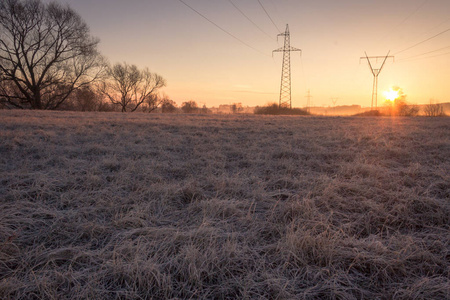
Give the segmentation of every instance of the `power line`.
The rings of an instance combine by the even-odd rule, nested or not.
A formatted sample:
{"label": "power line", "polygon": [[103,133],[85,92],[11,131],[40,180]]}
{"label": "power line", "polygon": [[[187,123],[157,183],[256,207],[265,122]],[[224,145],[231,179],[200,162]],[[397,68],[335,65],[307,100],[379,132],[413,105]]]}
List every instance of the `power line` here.
{"label": "power line", "polygon": [[445,33],[450,31],[450,28],[447,29],[431,37],[424,40],[409,47],[395,53],[396,56],[398,54],[404,52],[413,48],[424,43],[441,35]]}
{"label": "power line", "polygon": [[450,18],[448,18],[437,25],[431,28],[425,32],[423,32],[420,36],[421,39],[424,36],[428,35],[428,34],[433,32],[439,28],[440,28],[449,21],[450,21]]}
{"label": "power line", "polygon": [[235,4],[232,0],[228,0],[233,6],[237,10],[249,21],[257,28],[263,33],[268,36],[271,40],[274,40],[272,36],[266,32],[261,28],[252,20],[237,6]]}
{"label": "power line", "polygon": [[400,62],[404,62],[407,61],[405,62],[411,61],[424,59],[428,59],[442,56],[450,55],[450,52],[446,52],[446,53],[437,54],[432,56],[423,57],[411,58],[400,60]]}
{"label": "power line", "polygon": [[425,0],[419,6],[406,17],[400,22],[397,25],[390,29],[389,33],[386,35],[381,39],[380,38],[380,42],[389,36],[402,25],[409,19],[417,13],[429,0]]}
{"label": "power line", "polygon": [[403,24],[409,19],[413,16],[428,2],[430,1],[428,0],[426,0],[420,5],[409,15],[400,23],[395,27],[397,27],[401,26]]}
{"label": "power line", "polygon": [[448,22],[449,20],[450,22],[450,18],[447,19],[443,21],[439,24],[429,30],[428,32],[432,31],[440,27],[444,24]]}
{"label": "power line", "polygon": [[270,20],[277,30],[277,31],[281,33],[281,31],[271,17],[263,5],[260,0],[257,0],[260,5]]}
{"label": "power line", "polygon": [[428,57],[424,57],[427,58],[432,58],[441,56],[450,55],[450,52],[448,52],[446,53],[440,54]]}
{"label": "power line", "polygon": [[234,35],[217,24],[195,9],[182,0],[179,0],[180,2],[186,6],[199,15],[213,25],[225,33],[230,36],[244,45],[261,54],[266,56],[270,57],[269,55],[259,50],[240,39]]}
{"label": "power line", "polygon": [[[435,50],[419,54],[406,58],[398,60],[399,61],[403,61],[408,60],[422,56],[432,53],[438,52],[446,49],[450,48],[450,46],[446,46],[448,47],[445,47]],[[440,55],[436,55],[439,56],[443,54],[438,54]]]}
{"label": "power line", "polygon": [[409,19],[413,16],[428,2],[430,1],[428,0],[426,0],[421,4],[412,12],[405,18],[399,23],[398,24],[395,28],[397,28],[402,25]]}

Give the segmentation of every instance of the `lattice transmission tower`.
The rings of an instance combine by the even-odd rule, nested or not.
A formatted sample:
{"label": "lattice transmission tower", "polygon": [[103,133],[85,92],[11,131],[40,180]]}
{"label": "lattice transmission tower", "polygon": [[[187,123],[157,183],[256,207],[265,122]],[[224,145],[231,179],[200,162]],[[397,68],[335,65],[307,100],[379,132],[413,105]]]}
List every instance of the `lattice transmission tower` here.
{"label": "lattice transmission tower", "polygon": [[283,52],[283,59],[282,68],[281,83],[279,103],[279,107],[286,107],[292,109],[291,92],[291,75],[290,56],[290,52],[295,51],[300,51],[301,54],[301,50],[290,46],[290,36],[289,27],[287,23],[286,27],[286,31],[284,33],[280,33],[277,37],[280,36],[284,36],[284,47],[275,50],[272,52]]}

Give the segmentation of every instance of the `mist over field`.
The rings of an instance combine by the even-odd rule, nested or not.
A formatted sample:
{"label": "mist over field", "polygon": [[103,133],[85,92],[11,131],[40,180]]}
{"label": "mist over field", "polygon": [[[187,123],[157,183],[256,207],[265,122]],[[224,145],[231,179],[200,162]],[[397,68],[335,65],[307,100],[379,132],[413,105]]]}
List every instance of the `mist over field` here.
{"label": "mist over field", "polygon": [[448,118],[354,117],[290,117],[239,115],[209,115],[92,113],[0,110],[0,299],[313,299],[448,299],[450,292],[449,262],[450,222],[450,122]]}

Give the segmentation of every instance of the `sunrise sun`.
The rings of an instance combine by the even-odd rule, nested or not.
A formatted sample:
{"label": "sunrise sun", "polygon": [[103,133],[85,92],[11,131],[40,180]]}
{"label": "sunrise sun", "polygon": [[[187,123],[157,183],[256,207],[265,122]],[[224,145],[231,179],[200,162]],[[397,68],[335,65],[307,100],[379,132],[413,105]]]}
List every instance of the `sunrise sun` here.
{"label": "sunrise sun", "polygon": [[400,97],[399,93],[399,90],[393,90],[392,87],[389,91],[385,91],[384,94],[385,98],[390,101],[393,101]]}

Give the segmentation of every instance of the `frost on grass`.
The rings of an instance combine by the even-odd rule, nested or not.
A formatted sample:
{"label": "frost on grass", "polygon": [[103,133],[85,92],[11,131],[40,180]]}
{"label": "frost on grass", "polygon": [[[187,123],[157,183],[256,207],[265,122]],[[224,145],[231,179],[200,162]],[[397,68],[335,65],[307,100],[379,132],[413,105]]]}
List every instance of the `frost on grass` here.
{"label": "frost on grass", "polygon": [[449,297],[450,177],[450,119],[398,118],[351,118],[166,115],[0,111],[0,299],[132,299],[191,298],[234,299],[238,298],[301,299],[444,299]]}

